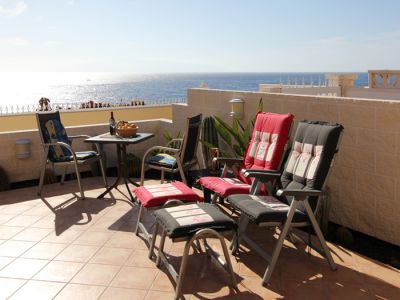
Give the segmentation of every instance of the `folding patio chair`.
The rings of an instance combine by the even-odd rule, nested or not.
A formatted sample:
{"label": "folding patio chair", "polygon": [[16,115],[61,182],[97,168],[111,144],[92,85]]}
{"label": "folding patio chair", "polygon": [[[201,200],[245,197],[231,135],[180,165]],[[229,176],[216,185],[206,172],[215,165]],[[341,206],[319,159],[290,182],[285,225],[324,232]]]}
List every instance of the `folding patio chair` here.
{"label": "folding patio chair", "polygon": [[72,147],[72,140],[80,138],[87,138],[91,137],[86,135],[72,136],[68,136],[62,123],[61,123],[59,111],[54,112],[36,113],[36,117],[40,136],[44,152],[43,153],[41,163],[41,171],[38,190],[38,195],[40,195],[43,187],[45,172],[47,163],[51,163],[52,166],[60,166],[64,167],[61,179],[61,185],[64,181],[68,166],[73,166],[75,169],[80,193],[83,200],[85,197],[81,182],[80,171],[80,166],[94,163],[99,161],[102,175],[105,186],[107,185],[104,168],[98,145],[96,143],[97,151],[85,151],[75,152]]}
{"label": "folding patio chair", "polygon": [[[199,181],[203,188],[205,199],[207,202],[211,191],[213,194],[212,201],[214,204],[218,197],[223,199],[233,194],[249,194],[252,184],[252,180],[243,175],[244,170],[279,170],[283,155],[286,143],[289,137],[290,131],[294,116],[290,113],[286,114],[279,114],[267,112],[261,112],[257,114],[252,136],[244,157],[240,159],[219,157],[214,159],[220,164],[224,164],[224,166],[221,177],[211,177],[209,176],[200,178]],[[235,178],[227,178],[228,169],[232,169]],[[235,167],[239,164],[239,170]]]}
{"label": "folding patio chair", "polygon": [[[243,195],[230,195],[228,199],[232,207],[241,213],[239,221],[238,238],[232,241],[233,254],[237,252],[240,242],[244,240],[269,263],[263,278],[263,283],[267,283],[270,279],[285,239],[288,234],[295,239],[300,238],[290,230],[295,227],[312,226],[322,246],[322,251],[306,241],[302,240],[326,257],[332,270],[337,269],[332,256],[314,215],[318,208],[319,199],[323,194],[324,184],[339,147],[341,134],[343,129],[342,125],[322,122],[302,121],[298,125],[290,155],[282,174],[278,172],[249,170],[244,173],[245,177],[252,177],[258,179],[258,186],[273,178],[278,179],[275,196]],[[245,235],[246,229],[249,221],[255,222],[258,226],[281,227],[279,238],[274,249],[271,257],[263,249]]]}
{"label": "folding patio chair", "polygon": [[[199,139],[200,129],[202,121],[202,115],[200,114],[187,119],[187,127],[183,139],[181,148],[178,149],[169,147],[160,146],[156,146],[149,148],[144,155],[142,163],[141,178],[141,186],[144,182],[145,171],[148,169],[155,169],[161,171],[161,183],[164,183],[164,173],[167,172],[174,174],[179,172],[181,179],[185,184],[187,183],[185,173],[191,168],[197,164],[198,166],[198,161],[196,153]],[[154,154],[157,150],[160,153]]]}

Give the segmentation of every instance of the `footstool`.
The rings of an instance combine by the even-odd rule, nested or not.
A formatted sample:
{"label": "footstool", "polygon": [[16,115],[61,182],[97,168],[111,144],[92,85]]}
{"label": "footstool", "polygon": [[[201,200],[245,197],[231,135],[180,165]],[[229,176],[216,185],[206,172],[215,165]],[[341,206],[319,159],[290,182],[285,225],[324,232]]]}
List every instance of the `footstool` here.
{"label": "footstool", "polygon": [[[156,263],[157,267],[160,267],[162,262],[176,283],[176,288],[175,299],[179,299],[188,261],[188,255],[191,246],[194,246],[194,242],[199,239],[203,240],[207,253],[217,261],[227,271],[231,278],[233,287],[237,287],[236,281],[229,255],[223,236],[219,232],[233,231],[236,232],[237,226],[236,222],[219,210],[215,205],[206,203],[198,203],[194,204],[188,204],[159,209],[153,213],[156,220],[156,224],[154,230],[155,234],[161,226],[161,236]],[[175,269],[172,264],[170,264],[164,251],[165,240],[167,236],[172,239],[173,242],[186,240],[186,242],[180,267],[179,274]],[[220,259],[218,253],[211,248],[206,241],[207,238],[215,238],[219,239],[225,256],[225,263]],[[155,244],[155,236],[152,240],[150,252],[153,251]]]}
{"label": "footstool", "polygon": [[[139,214],[135,231],[136,235],[139,235],[139,229],[143,234],[146,240],[150,245],[152,236],[150,234],[147,230],[142,221],[145,211],[150,210],[151,211],[160,208],[164,205],[173,200],[173,201],[178,200],[184,202],[202,202],[203,199],[184,183],[177,181],[171,183],[143,186],[136,188],[133,193],[139,205]],[[152,258],[152,252],[150,252],[148,257]]]}

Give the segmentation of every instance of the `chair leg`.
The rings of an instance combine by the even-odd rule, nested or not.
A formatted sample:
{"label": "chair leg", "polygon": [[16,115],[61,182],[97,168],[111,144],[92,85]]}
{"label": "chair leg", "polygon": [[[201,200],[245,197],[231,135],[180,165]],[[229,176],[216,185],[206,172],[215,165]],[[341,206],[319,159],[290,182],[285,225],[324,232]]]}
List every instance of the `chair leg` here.
{"label": "chair leg", "polygon": [[84,199],[85,199],[84,191],[83,190],[82,186],[80,173],[79,168],[77,162],[75,162],[75,168],[78,184],[78,185],[80,192],[82,201]]}
{"label": "chair leg", "polygon": [[39,184],[37,194],[40,195],[41,195],[42,190],[44,182],[45,173],[46,167],[46,162],[42,162],[42,166],[40,176]]}
{"label": "chair leg", "polygon": [[233,237],[230,248],[231,248],[232,252],[231,252],[233,255],[237,253],[239,251],[239,247],[242,240],[245,232],[249,223],[249,218],[242,213],[239,219],[238,230],[238,234]]}
{"label": "chair leg", "polygon": [[269,264],[263,277],[263,283],[266,284],[268,283],[271,277],[271,276],[276,264],[281,250],[285,239],[291,226],[292,220],[295,212],[300,202],[293,200],[291,204],[290,208],[287,214],[287,217],[281,232],[278,240],[275,246],[270,263]]}
{"label": "chair leg", "polygon": [[103,179],[103,180],[105,187],[109,187],[108,186],[105,170],[104,165],[102,158],[100,158],[99,161],[101,171]]}
{"label": "chair leg", "polygon": [[149,258],[152,259],[154,251],[155,244],[157,236],[159,226],[158,222],[156,222],[154,227],[152,236],[149,249]]}
{"label": "chair leg", "polygon": [[161,236],[160,244],[159,246],[158,253],[159,253],[156,260],[156,266],[159,268],[161,265],[161,256],[163,255],[165,242],[166,236],[166,232],[167,231],[163,230]]}
{"label": "chair leg", "polygon": [[139,208],[138,219],[136,224],[135,233],[138,237],[139,234],[140,225],[139,227],[139,225],[141,222],[144,211],[144,210],[143,206],[142,206],[139,201],[139,206],[140,206]]}
{"label": "chair leg", "polygon": [[164,170],[161,170],[161,174],[160,183],[163,184],[165,179],[165,174]]}
{"label": "chair leg", "polygon": [[64,168],[63,173],[61,177],[60,184],[63,185],[65,180],[66,175],[68,167],[67,164]]}
{"label": "chair leg", "polygon": [[314,230],[320,242],[324,252],[326,259],[327,259],[331,269],[333,271],[337,270],[337,268],[325,239],[322,233],[314,215],[310,206],[307,199],[303,203]]}

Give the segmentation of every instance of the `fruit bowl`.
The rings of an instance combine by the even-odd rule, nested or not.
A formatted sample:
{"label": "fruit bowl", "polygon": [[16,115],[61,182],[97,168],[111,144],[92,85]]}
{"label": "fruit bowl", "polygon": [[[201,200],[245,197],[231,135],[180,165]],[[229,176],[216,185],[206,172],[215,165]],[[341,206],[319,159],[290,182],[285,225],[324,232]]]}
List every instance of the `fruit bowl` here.
{"label": "fruit bowl", "polygon": [[118,121],[116,132],[118,136],[125,138],[136,136],[138,128],[134,123],[130,123],[125,121],[120,121],[119,123]]}

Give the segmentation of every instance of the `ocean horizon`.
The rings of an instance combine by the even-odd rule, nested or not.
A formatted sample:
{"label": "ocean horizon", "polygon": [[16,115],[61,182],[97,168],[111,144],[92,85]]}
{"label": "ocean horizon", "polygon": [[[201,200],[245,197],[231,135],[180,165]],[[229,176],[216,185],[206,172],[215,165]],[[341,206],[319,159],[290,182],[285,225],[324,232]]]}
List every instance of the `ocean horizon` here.
{"label": "ocean horizon", "polygon": [[[109,103],[127,103],[136,99],[144,100],[146,104],[161,103],[165,100],[186,98],[187,89],[199,87],[203,82],[210,88],[216,89],[258,91],[259,84],[285,84],[289,82],[293,85],[297,79],[299,86],[303,83],[316,85],[325,83],[325,73],[350,73],[348,72],[277,72],[255,73],[179,73],[145,74],[105,72],[5,72],[0,74],[1,87],[0,92],[0,106],[35,105],[41,97],[48,97],[52,103],[84,103],[90,101]],[[361,87],[368,85],[368,72],[355,72],[359,76],[354,85]]]}

